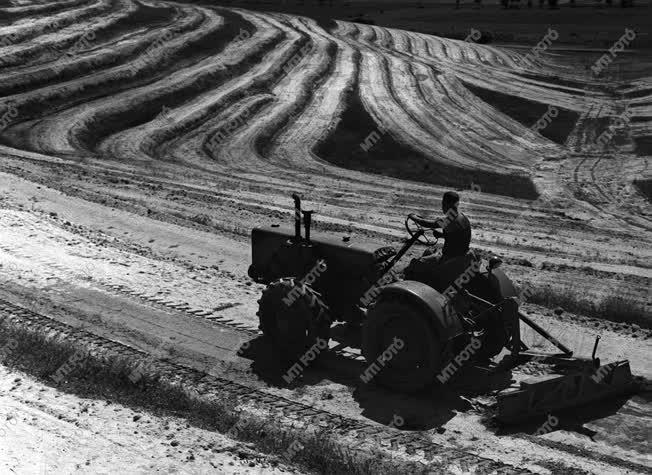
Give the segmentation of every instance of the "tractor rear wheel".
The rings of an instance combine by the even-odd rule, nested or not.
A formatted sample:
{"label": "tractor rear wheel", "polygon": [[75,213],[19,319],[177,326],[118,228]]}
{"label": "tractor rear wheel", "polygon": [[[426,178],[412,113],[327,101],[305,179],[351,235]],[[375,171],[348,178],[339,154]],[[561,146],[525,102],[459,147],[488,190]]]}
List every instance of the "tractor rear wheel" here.
{"label": "tractor rear wheel", "polygon": [[260,328],[284,357],[290,362],[297,361],[313,346],[317,349],[316,354],[326,350],[329,338],[331,321],[327,307],[314,289],[294,278],[281,278],[268,285],[259,301],[259,309],[258,313],[260,324]]}
{"label": "tractor rear wheel", "polygon": [[366,382],[373,378],[381,385],[400,392],[412,392],[417,391],[431,384],[437,372],[441,369],[442,355],[444,348],[432,326],[425,316],[412,304],[398,300],[382,300],[369,309],[363,329],[362,342],[363,354],[368,364],[361,377]]}

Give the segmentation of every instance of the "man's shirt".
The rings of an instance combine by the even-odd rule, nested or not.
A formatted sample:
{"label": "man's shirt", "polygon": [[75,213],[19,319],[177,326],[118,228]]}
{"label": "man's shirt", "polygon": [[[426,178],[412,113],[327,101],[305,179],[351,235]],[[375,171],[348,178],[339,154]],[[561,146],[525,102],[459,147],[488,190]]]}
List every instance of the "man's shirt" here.
{"label": "man's shirt", "polygon": [[470,221],[463,213],[459,212],[450,211],[445,218],[441,219],[442,228],[445,241],[442,253],[442,258],[445,259],[465,255],[469,250],[471,238],[471,228]]}

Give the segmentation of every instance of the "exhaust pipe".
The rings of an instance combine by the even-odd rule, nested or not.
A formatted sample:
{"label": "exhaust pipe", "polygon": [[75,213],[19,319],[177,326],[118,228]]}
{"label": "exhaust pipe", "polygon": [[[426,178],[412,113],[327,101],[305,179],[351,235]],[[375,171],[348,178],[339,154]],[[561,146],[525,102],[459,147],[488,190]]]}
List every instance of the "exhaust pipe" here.
{"label": "exhaust pipe", "polygon": [[306,242],[310,243],[310,236],[311,222],[312,214],[315,212],[311,210],[312,211],[303,211],[305,227],[305,238]]}
{"label": "exhaust pipe", "polygon": [[301,208],[301,198],[297,193],[293,193],[292,198],[294,199],[295,211],[295,240],[300,241],[301,239],[301,219],[302,215]]}

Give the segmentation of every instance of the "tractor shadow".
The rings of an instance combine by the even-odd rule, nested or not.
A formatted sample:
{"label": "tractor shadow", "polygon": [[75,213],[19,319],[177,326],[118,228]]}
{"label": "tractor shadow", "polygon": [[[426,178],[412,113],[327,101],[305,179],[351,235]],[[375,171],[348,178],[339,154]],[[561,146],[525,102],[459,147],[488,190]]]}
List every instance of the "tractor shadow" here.
{"label": "tractor shadow", "polygon": [[414,430],[421,431],[440,428],[456,416],[456,412],[467,412],[473,409],[472,405],[458,394],[440,386],[425,389],[419,392],[411,394],[404,394],[391,391],[373,384],[366,384],[360,383],[353,392],[353,398],[360,406],[364,417],[384,425],[390,425],[401,430]]}
{"label": "tractor shadow", "polygon": [[[262,335],[248,342],[239,354],[252,361],[251,369],[261,380],[273,387],[292,390],[301,393],[305,388],[336,383],[352,389],[351,396],[360,407],[364,417],[384,425],[389,425],[402,430],[425,430],[441,428],[459,412],[473,411],[477,409],[468,398],[487,391],[484,380],[479,387],[477,374],[464,371],[448,385],[442,385],[435,380],[431,386],[418,392],[408,394],[392,391],[376,385],[373,381],[367,384],[361,378],[368,366],[360,354],[359,328],[343,325],[335,325],[332,330],[330,349],[320,354],[313,364],[303,368],[299,373],[291,371],[298,361],[286,361],[281,358],[271,342]],[[504,379],[508,381],[511,375],[506,375]],[[476,384],[468,383],[476,380]]]}

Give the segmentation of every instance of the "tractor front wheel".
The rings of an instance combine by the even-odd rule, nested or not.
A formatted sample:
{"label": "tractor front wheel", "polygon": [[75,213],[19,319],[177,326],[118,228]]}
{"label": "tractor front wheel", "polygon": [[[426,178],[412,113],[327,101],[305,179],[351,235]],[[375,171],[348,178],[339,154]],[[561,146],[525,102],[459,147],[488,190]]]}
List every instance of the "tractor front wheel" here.
{"label": "tractor front wheel", "polygon": [[294,278],[282,278],[268,285],[259,301],[259,309],[258,313],[261,330],[272,342],[282,356],[289,362],[297,362],[309,349],[313,348],[312,354],[317,356],[328,348],[328,343],[331,323],[327,307],[314,289]]}
{"label": "tractor front wheel", "polygon": [[436,374],[441,368],[443,345],[425,316],[412,304],[398,300],[382,300],[369,309],[363,329],[362,346],[367,365],[361,376],[364,383],[374,379],[381,385],[400,392],[412,392],[417,391],[431,384]]}

